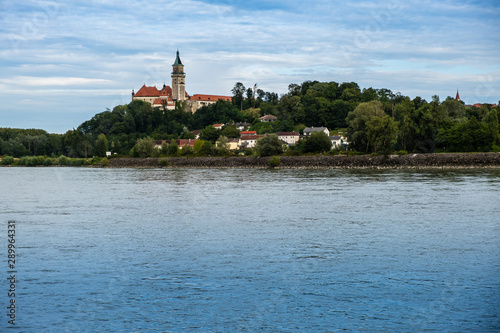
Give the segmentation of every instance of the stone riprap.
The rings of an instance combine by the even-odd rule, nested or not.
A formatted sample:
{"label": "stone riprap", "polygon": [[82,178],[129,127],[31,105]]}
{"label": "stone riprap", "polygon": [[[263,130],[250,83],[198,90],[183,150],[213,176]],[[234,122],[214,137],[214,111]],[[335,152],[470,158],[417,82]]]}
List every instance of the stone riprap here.
{"label": "stone riprap", "polygon": [[[500,167],[500,153],[444,153],[442,154],[416,154],[383,156],[363,155],[353,156],[331,155],[309,156],[280,156],[281,163],[277,168],[346,168],[402,168],[413,169],[430,168],[469,168]],[[110,167],[121,168],[157,168],[161,167],[166,168],[269,168],[269,157],[258,157],[254,156],[246,157],[198,157],[142,158],[120,158],[110,159]]]}

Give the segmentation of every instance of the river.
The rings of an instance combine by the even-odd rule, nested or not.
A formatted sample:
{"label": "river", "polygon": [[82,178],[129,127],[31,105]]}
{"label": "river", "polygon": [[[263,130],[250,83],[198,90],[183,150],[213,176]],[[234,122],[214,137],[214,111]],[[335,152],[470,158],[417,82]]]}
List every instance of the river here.
{"label": "river", "polygon": [[[0,168],[2,238],[0,254],[4,259],[0,289],[3,312],[0,327],[10,327],[7,306],[15,298],[15,332],[421,332],[499,332],[500,325],[500,170],[267,170],[245,169],[143,169],[23,168]],[[15,224],[16,266],[15,297],[8,297],[9,286],[7,261],[8,221]]]}

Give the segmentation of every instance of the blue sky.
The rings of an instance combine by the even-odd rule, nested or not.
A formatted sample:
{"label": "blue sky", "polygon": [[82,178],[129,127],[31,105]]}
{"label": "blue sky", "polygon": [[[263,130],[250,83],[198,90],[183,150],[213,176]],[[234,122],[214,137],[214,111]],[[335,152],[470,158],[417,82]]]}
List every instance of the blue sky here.
{"label": "blue sky", "polygon": [[130,102],[132,89],[138,90],[143,84],[160,86],[171,83],[170,72],[178,48],[185,66],[187,91],[191,94],[199,93],[228,95],[237,81],[248,87],[256,84],[263,90],[286,94],[289,83],[301,83],[306,80],[357,82],[361,88],[387,88],[413,98],[417,96],[430,100],[432,95],[439,95],[442,100],[455,94],[458,87],[462,100],[469,104],[478,102],[497,103],[500,99],[500,26],[498,22],[500,3],[495,0],[471,1],[392,0],[386,1],[331,1],[323,0],[235,1],[223,0],[135,1],[101,0],[75,1],[1,0],[0,7],[0,127],[27,128],[41,128],[53,133],[64,133],[108,108]]}

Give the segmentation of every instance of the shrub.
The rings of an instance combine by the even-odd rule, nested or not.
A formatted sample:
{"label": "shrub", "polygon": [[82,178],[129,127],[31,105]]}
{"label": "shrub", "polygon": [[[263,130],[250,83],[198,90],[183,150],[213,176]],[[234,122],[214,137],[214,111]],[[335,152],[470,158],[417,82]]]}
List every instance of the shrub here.
{"label": "shrub", "polygon": [[12,156],[6,155],[2,158],[1,164],[4,165],[12,165],[14,162],[14,158]]}
{"label": "shrub", "polygon": [[109,160],[105,157],[101,159],[100,165],[104,167],[106,167],[110,165],[110,164]]}
{"label": "shrub", "polygon": [[26,156],[21,156],[23,157],[19,158],[18,163],[18,165],[23,165],[23,166],[27,165],[27,163],[28,157]]}
{"label": "shrub", "polygon": [[53,162],[52,158],[48,157],[46,158],[45,159],[43,163],[43,165],[48,166],[52,165],[53,163]]}
{"label": "shrub", "polygon": [[193,147],[189,146],[183,146],[181,150],[181,156],[189,156],[194,154],[194,152]]}
{"label": "shrub", "polygon": [[73,166],[79,166],[83,165],[83,159],[75,158],[70,160],[70,164]]}
{"label": "shrub", "polygon": [[279,156],[273,156],[269,158],[268,163],[269,167],[272,168],[278,167],[281,163],[281,160]]}
{"label": "shrub", "polygon": [[44,156],[38,156],[37,159],[37,161],[36,165],[44,165],[44,162],[46,157]]}
{"label": "shrub", "polygon": [[66,165],[68,164],[68,160],[66,156],[62,155],[57,159],[57,164],[60,165]]}
{"label": "shrub", "polygon": [[43,165],[43,162],[44,158],[40,163],[40,159],[36,156],[33,156],[29,158],[28,163],[29,161],[29,166],[32,166]]}
{"label": "shrub", "polygon": [[160,160],[159,158],[159,165],[162,166],[167,166],[172,164],[173,163],[169,162],[169,160],[165,158],[161,158]]}

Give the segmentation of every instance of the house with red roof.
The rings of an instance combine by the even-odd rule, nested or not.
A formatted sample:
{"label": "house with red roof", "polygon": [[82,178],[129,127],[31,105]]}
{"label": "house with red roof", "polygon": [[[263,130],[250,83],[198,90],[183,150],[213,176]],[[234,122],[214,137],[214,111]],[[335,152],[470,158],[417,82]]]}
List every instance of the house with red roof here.
{"label": "house with red roof", "polygon": [[277,117],[272,115],[267,115],[263,116],[259,118],[261,122],[273,122],[277,120]]}

